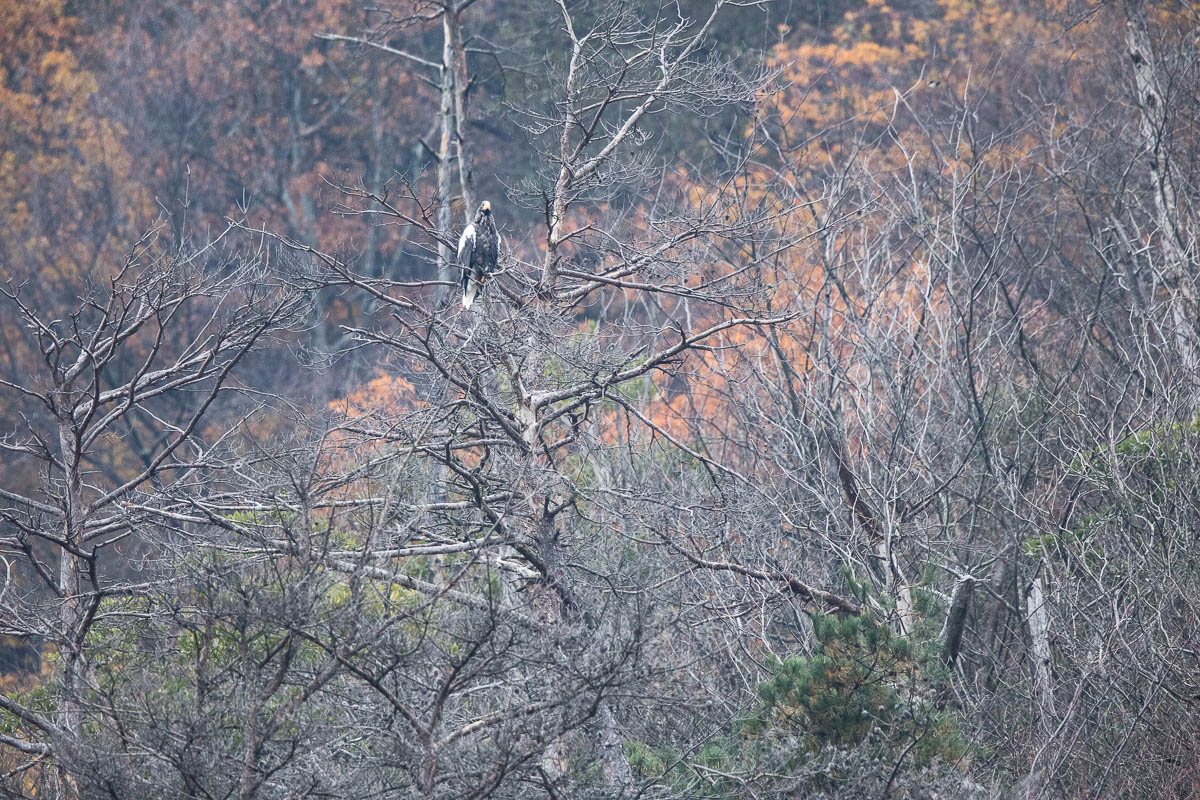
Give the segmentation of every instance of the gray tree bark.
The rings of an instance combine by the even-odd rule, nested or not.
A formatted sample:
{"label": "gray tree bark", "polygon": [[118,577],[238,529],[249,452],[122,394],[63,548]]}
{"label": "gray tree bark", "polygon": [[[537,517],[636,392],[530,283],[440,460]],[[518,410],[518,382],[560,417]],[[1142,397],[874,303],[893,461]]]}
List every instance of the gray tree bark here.
{"label": "gray tree bark", "polygon": [[1160,274],[1169,291],[1168,312],[1180,358],[1189,383],[1194,380],[1200,363],[1200,350],[1195,323],[1197,307],[1195,288],[1189,267],[1191,243],[1187,223],[1181,213],[1176,190],[1176,182],[1170,154],[1168,99],[1165,95],[1151,44],[1144,0],[1123,0],[1126,25],[1126,42],[1134,74],[1142,147],[1147,152],[1159,235],[1164,261]]}

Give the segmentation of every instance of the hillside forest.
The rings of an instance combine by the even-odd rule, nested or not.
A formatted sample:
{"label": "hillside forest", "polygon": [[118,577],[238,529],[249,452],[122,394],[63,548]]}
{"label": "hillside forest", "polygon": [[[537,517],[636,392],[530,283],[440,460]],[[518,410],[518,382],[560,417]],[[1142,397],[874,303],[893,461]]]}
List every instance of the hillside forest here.
{"label": "hillside forest", "polygon": [[[31,799],[812,800],[1200,798],[1200,2],[1175,0],[0,0],[0,796]],[[487,204],[499,235],[498,259],[466,309],[459,238]]]}

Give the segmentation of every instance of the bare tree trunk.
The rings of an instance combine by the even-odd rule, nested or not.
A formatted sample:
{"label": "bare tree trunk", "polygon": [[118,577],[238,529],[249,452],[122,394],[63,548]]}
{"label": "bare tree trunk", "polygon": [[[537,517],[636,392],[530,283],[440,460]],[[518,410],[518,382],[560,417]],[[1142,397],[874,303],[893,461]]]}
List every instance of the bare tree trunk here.
{"label": "bare tree trunk", "polygon": [[1033,663],[1034,684],[1039,706],[1039,712],[1044,724],[1056,716],[1051,668],[1051,653],[1049,636],[1050,624],[1050,616],[1046,602],[1043,577],[1039,574],[1032,579],[1026,593],[1026,620],[1031,643],[1031,656]]}
{"label": "bare tree trunk", "polygon": [[973,577],[965,575],[956,583],[941,634],[942,646],[942,659],[947,666],[953,667],[959,655],[968,611],[975,581]]}
{"label": "bare tree trunk", "polygon": [[600,725],[599,736],[603,754],[603,773],[605,781],[612,787],[620,790],[623,796],[633,785],[632,770],[625,752],[622,738],[610,706],[604,704],[600,711]]}
{"label": "bare tree trunk", "polygon": [[[383,162],[384,158],[383,145],[383,103],[371,103],[370,126],[370,179],[369,190],[378,192],[383,181]],[[364,248],[364,270],[368,275],[382,277],[383,270],[381,266],[383,262],[379,253],[379,226],[371,225],[367,227]],[[369,67],[371,86],[378,86],[377,69],[377,62],[372,60]]]}
{"label": "bare tree trunk", "polygon": [[[556,596],[558,621],[560,625],[569,626],[580,624],[590,627],[595,626],[582,611],[582,603],[574,587],[559,540],[553,513],[544,507],[541,511],[534,510],[537,518],[536,544],[547,582]],[[633,776],[616,718],[607,700],[601,697],[598,713],[598,727],[593,727],[591,734],[602,755],[604,778],[613,797],[624,797],[633,786]],[[533,401],[520,377],[516,362],[511,359],[507,363],[517,395],[515,416],[522,426],[522,435],[534,458],[546,458],[537,454],[538,417]],[[546,766],[556,767],[563,762],[560,747],[565,746],[561,738],[547,752]]]}
{"label": "bare tree trunk", "polygon": [[[61,729],[71,738],[77,737],[82,729],[83,713],[80,700],[84,683],[83,631],[84,617],[81,576],[85,560],[79,556],[83,546],[84,512],[78,442],[69,416],[73,407],[67,390],[59,393],[60,413],[66,415],[58,424],[59,444],[65,481],[64,496],[66,506],[63,535],[65,547],[60,548],[59,587],[61,601],[60,614],[60,634],[63,638],[60,666],[61,692]],[[67,763],[63,770],[64,796],[68,798],[80,797],[76,782]],[[72,744],[64,742],[59,747]]]}
{"label": "bare tree trunk", "polygon": [[454,89],[453,96],[455,125],[454,130],[454,140],[466,221],[470,222],[475,211],[475,183],[471,151],[465,128],[467,123],[467,97],[469,89],[466,54],[462,36],[460,13],[454,0],[447,0],[444,6],[443,21],[444,33],[452,60]]}
{"label": "bare tree trunk", "polygon": [[[452,221],[451,192],[451,170],[450,159],[454,88],[453,67],[453,55],[447,21],[444,25],[444,35],[441,74],[441,89],[439,111],[440,137],[437,158],[437,186],[438,280],[453,282],[453,252],[450,245]],[[439,306],[444,304],[453,293],[450,288],[443,286],[440,291]]]}
{"label": "bare tree trunk", "polygon": [[901,635],[908,636],[914,631],[916,616],[910,586],[897,560],[892,544],[893,536],[889,527],[888,532],[878,541],[877,552],[884,565],[888,592],[895,598],[898,621],[898,631]]}
{"label": "bare tree trunk", "polygon": [[[601,699],[597,723],[592,726],[590,733],[602,756],[602,773],[611,797],[624,797],[633,787],[633,776],[617,720],[607,699]],[[557,594],[559,623],[568,626],[578,624],[591,626],[582,611],[582,604],[573,587],[557,537],[552,517],[542,516],[538,547],[547,571],[547,579]],[[548,749],[547,754],[550,764],[556,767],[566,763],[561,749],[566,743],[561,737],[554,747]]]}
{"label": "bare tree trunk", "polygon": [[1200,366],[1200,357],[1193,318],[1197,308],[1195,291],[1188,269],[1188,238],[1185,221],[1181,218],[1167,139],[1168,111],[1150,41],[1144,0],[1123,0],[1126,23],[1126,41],[1134,72],[1142,145],[1149,154],[1149,164],[1161,244],[1165,265],[1161,272],[1169,291],[1169,313],[1181,360],[1190,382]]}
{"label": "bare tree trunk", "polygon": [[991,582],[993,599],[985,606],[979,625],[983,642],[983,651],[990,657],[982,669],[981,679],[977,679],[978,684],[990,691],[994,690],[1001,659],[1006,642],[1007,620],[1019,602],[1014,565],[1011,557],[1003,553],[996,559]]}
{"label": "bare tree trunk", "polygon": [[[1040,739],[1040,746],[1044,749],[1049,743],[1055,729],[1057,716],[1055,708],[1053,678],[1051,668],[1051,653],[1049,637],[1050,617],[1046,602],[1043,576],[1039,573],[1032,578],[1025,594],[1026,625],[1030,639],[1030,655],[1032,662],[1033,685],[1037,712],[1038,731],[1034,734],[1035,740]],[[1035,758],[1028,774],[1022,783],[1025,798],[1045,797],[1047,777],[1045,767],[1038,764],[1039,759]]]}

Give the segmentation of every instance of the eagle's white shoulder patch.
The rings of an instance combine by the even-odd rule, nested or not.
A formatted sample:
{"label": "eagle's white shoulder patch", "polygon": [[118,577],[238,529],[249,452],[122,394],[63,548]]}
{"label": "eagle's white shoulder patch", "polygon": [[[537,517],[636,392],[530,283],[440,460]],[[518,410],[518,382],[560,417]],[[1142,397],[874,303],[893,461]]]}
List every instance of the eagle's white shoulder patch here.
{"label": "eagle's white shoulder patch", "polygon": [[469,259],[470,253],[473,249],[476,238],[476,231],[473,223],[467,225],[461,235],[458,243],[457,254],[459,263],[465,266],[463,260],[464,254]]}

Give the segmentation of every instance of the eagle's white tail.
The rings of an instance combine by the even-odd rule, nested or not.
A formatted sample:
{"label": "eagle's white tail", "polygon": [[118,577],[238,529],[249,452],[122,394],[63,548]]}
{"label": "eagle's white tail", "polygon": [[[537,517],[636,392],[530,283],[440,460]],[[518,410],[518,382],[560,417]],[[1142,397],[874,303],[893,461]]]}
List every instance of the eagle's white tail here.
{"label": "eagle's white tail", "polygon": [[465,309],[470,309],[478,293],[480,283],[473,278],[469,278],[464,288],[462,299],[462,304]]}

